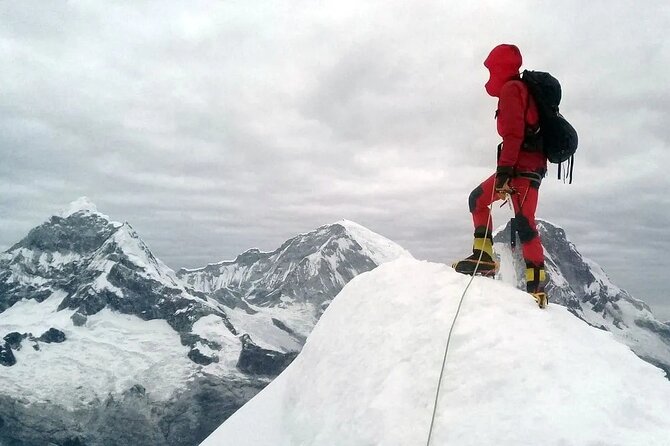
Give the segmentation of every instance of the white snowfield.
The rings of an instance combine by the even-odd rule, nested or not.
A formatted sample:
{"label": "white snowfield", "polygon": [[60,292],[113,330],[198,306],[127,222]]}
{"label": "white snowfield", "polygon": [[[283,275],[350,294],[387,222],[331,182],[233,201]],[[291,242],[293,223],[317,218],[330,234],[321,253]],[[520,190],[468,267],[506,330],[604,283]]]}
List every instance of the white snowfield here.
{"label": "white snowfield", "polygon": [[69,410],[84,407],[97,398],[103,400],[110,394],[120,394],[138,383],[145,387],[148,395],[154,400],[166,400],[193,375],[197,372],[198,366],[187,358],[188,348],[181,345],[179,335],[163,320],[144,321],[134,315],[127,315],[105,309],[94,315],[89,316],[85,326],[75,327],[70,319],[75,310],[57,311],[58,306],[66,295],[59,291],[40,304],[33,300],[22,300],[0,314],[1,333],[18,332],[23,333],[30,332],[37,338],[51,327],[64,331],[67,339],[62,343],[39,343],[39,352],[33,349],[34,342],[24,338],[21,350],[14,352],[18,363],[11,367],[0,367],[0,393],[11,395],[29,403],[48,402],[58,403]]}
{"label": "white snowfield", "polygon": [[[477,277],[471,285],[455,327],[442,386],[431,446],[523,446],[527,445],[586,446],[670,445],[670,383],[659,369],[641,360],[608,333],[591,327],[554,304],[541,311],[527,294],[501,282]],[[456,273],[445,265],[401,258],[354,278],[340,293],[321,318],[297,359],[270,385],[238,411],[202,443],[206,446],[320,446],[425,445],[446,339],[461,294],[470,278]]]}

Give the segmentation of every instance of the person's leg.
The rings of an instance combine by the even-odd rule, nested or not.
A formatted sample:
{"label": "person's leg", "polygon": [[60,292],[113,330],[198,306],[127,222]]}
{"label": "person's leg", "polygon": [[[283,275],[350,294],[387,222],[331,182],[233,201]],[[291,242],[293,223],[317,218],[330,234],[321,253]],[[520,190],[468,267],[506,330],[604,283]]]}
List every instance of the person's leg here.
{"label": "person's leg", "polygon": [[472,215],[475,232],[475,237],[483,237],[486,235],[491,236],[493,228],[493,221],[491,217],[490,205],[499,198],[494,192],[495,182],[495,175],[491,175],[472,191],[469,197],[469,209]]}
{"label": "person's leg", "polygon": [[522,244],[523,256],[526,262],[539,266],[544,265],[544,254],[543,249],[536,225],[535,216],[537,205],[539,188],[532,185],[530,180],[525,178],[514,178],[512,181],[512,186],[517,192],[513,198],[517,231]]}
{"label": "person's leg", "polygon": [[523,257],[526,263],[526,275],[527,291],[533,295],[542,307],[546,305],[546,294],[543,289],[546,282],[546,275],[544,267],[544,253],[539,234],[537,230],[535,218],[539,192],[539,182],[521,177],[512,180],[512,186],[517,192],[513,198],[515,213],[515,219],[517,231],[522,244]]}
{"label": "person's leg", "polygon": [[498,198],[494,195],[495,175],[488,178],[473,190],[469,197],[469,208],[472,215],[474,226],[473,254],[461,261],[454,263],[453,267],[459,272],[466,274],[474,274],[476,269],[477,274],[488,275],[494,275],[497,269],[497,266],[494,260],[492,234],[493,222],[492,222],[489,205]]}

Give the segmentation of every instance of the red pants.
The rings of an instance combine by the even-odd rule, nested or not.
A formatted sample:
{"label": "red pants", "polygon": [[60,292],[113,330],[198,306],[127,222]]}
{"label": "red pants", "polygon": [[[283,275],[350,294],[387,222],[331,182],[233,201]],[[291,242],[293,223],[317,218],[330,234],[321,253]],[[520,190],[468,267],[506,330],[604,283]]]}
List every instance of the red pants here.
{"label": "red pants", "polygon": [[[538,266],[544,265],[544,255],[541,241],[536,228],[535,215],[537,205],[539,188],[539,181],[523,177],[513,177],[510,183],[512,188],[516,191],[511,200],[514,208],[517,231],[522,244],[523,256],[527,263],[531,263]],[[490,204],[500,199],[494,192],[495,180],[495,175],[492,175],[470,193],[469,202],[475,228],[475,237],[482,237],[486,234],[491,235],[493,228],[493,222],[490,216]]]}

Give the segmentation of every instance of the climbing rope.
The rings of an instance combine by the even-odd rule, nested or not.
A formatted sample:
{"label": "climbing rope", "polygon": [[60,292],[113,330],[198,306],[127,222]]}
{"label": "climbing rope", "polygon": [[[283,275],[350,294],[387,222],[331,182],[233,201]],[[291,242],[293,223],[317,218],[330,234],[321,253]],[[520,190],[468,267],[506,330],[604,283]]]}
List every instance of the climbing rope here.
{"label": "climbing rope", "polygon": [[[441,384],[446,366],[447,357],[453,331],[463,303],[466,294],[478,270],[483,253],[481,249],[478,260],[472,275],[462,293],[458,304],[457,309],[449,330],[443,357],[441,369],[438,381],[429,430],[426,446],[430,446],[435,419],[436,416]],[[491,221],[491,211],[490,209],[486,225],[486,229],[484,238],[488,238],[489,229],[489,225]],[[495,185],[492,191],[491,202],[492,204],[495,192]]]}

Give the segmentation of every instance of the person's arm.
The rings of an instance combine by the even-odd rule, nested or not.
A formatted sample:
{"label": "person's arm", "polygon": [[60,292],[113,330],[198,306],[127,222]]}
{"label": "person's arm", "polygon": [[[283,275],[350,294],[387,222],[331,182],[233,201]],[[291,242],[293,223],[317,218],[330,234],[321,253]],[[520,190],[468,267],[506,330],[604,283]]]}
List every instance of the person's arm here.
{"label": "person's arm", "polygon": [[523,86],[520,82],[507,82],[502,88],[499,99],[498,115],[497,117],[498,121],[497,125],[499,134],[503,139],[502,148],[498,160],[496,172],[496,181],[495,188],[499,193],[504,195],[505,191],[511,190],[509,186],[509,181],[513,173],[525,135],[525,112],[526,108],[524,103]]}
{"label": "person's arm", "polygon": [[498,132],[503,139],[503,143],[501,153],[497,163],[499,167],[513,168],[516,164],[525,134],[525,101],[523,86],[520,81],[512,81],[505,84],[502,89],[499,97],[498,118]]}

